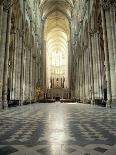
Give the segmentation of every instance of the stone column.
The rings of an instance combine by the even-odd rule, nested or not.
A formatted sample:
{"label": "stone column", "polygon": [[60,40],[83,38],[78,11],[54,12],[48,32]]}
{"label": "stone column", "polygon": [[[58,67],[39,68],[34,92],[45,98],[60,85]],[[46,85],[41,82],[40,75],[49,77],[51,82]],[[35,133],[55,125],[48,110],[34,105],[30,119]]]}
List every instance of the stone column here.
{"label": "stone column", "polygon": [[17,48],[16,50],[17,44],[17,32],[15,29],[14,36],[14,46],[13,59],[13,75],[12,79],[13,77],[12,82],[13,80],[12,87],[12,100],[14,100],[16,96],[16,56]]}
{"label": "stone column", "polygon": [[[77,63],[76,76],[76,90],[77,88],[76,92],[76,95],[79,99],[79,54],[77,57]],[[77,50],[77,52],[78,52],[78,51]]]}
{"label": "stone column", "polygon": [[46,66],[47,68],[46,63],[46,41],[44,39],[43,43],[44,41],[43,46],[44,46],[43,49],[43,70],[44,68],[43,73],[43,88],[45,92],[46,90]]}
{"label": "stone column", "polygon": [[82,96],[82,87],[81,89],[82,84],[81,86],[82,80],[82,69],[81,68],[82,66],[81,61],[82,63],[81,57],[81,53],[79,56],[79,79],[80,83],[79,81],[79,86],[80,90],[79,88],[80,96],[80,100]]}
{"label": "stone column", "polygon": [[115,64],[115,77],[116,75],[116,6],[115,8],[116,4],[116,1],[114,6],[114,3],[111,3],[110,10],[111,26],[112,30],[112,40],[113,46],[114,58],[115,62],[114,60]]}
{"label": "stone column", "polygon": [[116,69],[116,65],[115,54],[114,54],[116,51],[113,50],[115,50],[115,46],[114,42],[116,42],[116,38],[114,37],[115,35],[115,30],[113,29],[115,25],[113,27],[112,23],[113,24],[112,20],[113,21],[111,14],[112,10],[111,10],[112,8],[111,7],[112,1],[110,0],[111,1],[103,2],[108,6],[105,6],[103,5],[105,12],[106,25],[107,33],[108,48],[109,54],[110,70],[111,81],[112,97],[112,101],[115,102],[116,100],[116,71],[115,73]]}
{"label": "stone column", "polygon": [[78,60],[78,94],[80,100],[80,51],[79,49]]}
{"label": "stone column", "polygon": [[80,53],[80,99],[82,99],[82,58]]}
{"label": "stone column", "polygon": [[101,59],[100,61],[101,57],[101,53],[100,42],[100,36],[99,32],[96,32],[96,46],[97,52],[96,50],[97,58],[97,64],[98,78],[98,98],[101,99],[102,99],[102,89],[101,91],[102,84],[102,80],[101,75],[102,77],[101,72],[101,61],[100,63]]}
{"label": "stone column", "polygon": [[86,48],[84,57],[85,63],[84,67],[85,69],[85,96],[87,100],[88,96],[88,53]]}
{"label": "stone column", "polygon": [[[34,76],[33,76],[33,98],[35,102],[35,94],[37,93],[35,91],[36,90],[36,53],[33,55],[33,74]],[[35,51],[35,48],[34,48],[34,51]],[[34,46],[35,47],[35,46]]]}
{"label": "stone column", "polygon": [[[28,45],[26,46],[25,57],[25,100],[28,101],[29,99],[29,94],[28,96],[29,92],[29,62],[30,64],[29,59],[30,58],[29,55],[30,57]],[[29,33],[29,32],[28,31],[28,33]],[[26,41],[27,41],[27,40],[26,39]],[[27,42],[27,44],[28,44],[28,43]]]}
{"label": "stone column", "polygon": [[[21,80],[23,88],[22,86],[22,90],[23,94],[22,99],[22,104],[25,102],[26,98],[26,49],[25,44],[26,40],[24,40],[23,42],[24,46],[23,44],[24,48],[23,46],[24,49],[23,54],[23,60],[22,58],[23,64],[23,69],[21,66],[21,74],[22,74],[21,77],[22,75],[22,80]],[[25,37],[24,36],[24,38],[25,38]],[[23,72],[23,75],[22,73]]]}
{"label": "stone column", "polygon": [[95,99],[94,92],[94,75],[93,66],[93,62],[92,49],[92,40],[90,28],[88,28],[89,33],[90,31],[89,36],[89,47],[90,61],[90,77],[91,81],[90,79],[91,83],[91,89],[90,89],[92,104],[93,104]]}
{"label": "stone column", "polygon": [[90,53],[89,49],[90,51],[89,46],[88,44],[88,69],[89,67],[88,74],[88,85],[89,83],[88,89],[89,93],[88,91],[89,96],[89,100],[92,98],[91,93],[91,58]]}
{"label": "stone column", "polygon": [[[3,8],[1,16],[2,16],[1,19],[2,20],[1,23],[2,25],[0,29],[1,29],[1,35],[2,39],[0,41],[0,101],[2,104],[2,94],[3,80],[4,65],[5,50],[6,37],[7,23],[7,17],[8,13],[7,10],[6,5],[3,5]],[[0,108],[2,106],[1,104]]]}
{"label": "stone column", "polygon": [[29,55],[30,53],[29,58],[29,63],[30,61],[29,66],[29,97],[30,103],[31,105],[32,97],[32,50],[33,46],[32,41],[33,40],[32,37],[32,21],[30,21],[30,49],[29,53],[30,51]]}
{"label": "stone column", "polygon": [[[107,35],[106,21],[105,16],[105,12],[103,8],[103,5],[101,8],[102,23],[103,32],[104,46],[105,57],[106,71],[107,85],[108,98],[108,102],[110,105],[111,108],[112,100],[112,95],[111,82],[110,69],[109,54],[108,48]],[[102,4],[102,0],[101,0],[101,4]]]}
{"label": "stone column", "polygon": [[79,88],[80,90],[79,85],[79,81],[80,83],[79,79],[80,81],[79,74],[79,66],[80,68],[79,63],[79,50],[78,52],[78,62],[77,60],[78,64],[78,76],[77,74],[78,78],[77,84],[78,94],[78,98],[80,98],[80,91]]}
{"label": "stone column", "polygon": [[20,59],[22,59],[22,55],[23,49],[22,50],[23,44],[23,34],[22,27],[22,23],[21,19],[22,21],[22,17],[19,12],[19,16],[21,16],[19,23],[19,33],[17,37],[18,37],[17,40],[18,38],[17,45],[18,45],[17,48],[18,46],[17,53],[17,71],[16,69],[17,77],[17,91],[16,89],[17,93],[17,98],[20,102],[21,85],[21,79],[22,69],[21,65],[23,65],[22,62],[23,64],[23,60]]}
{"label": "stone column", "polygon": [[1,3],[0,8],[0,41],[1,43],[2,34],[1,36],[2,28],[2,23],[3,11],[3,5]]}
{"label": "stone column", "polygon": [[[4,65],[3,80],[3,81],[2,95],[4,96],[2,96],[3,102],[3,108],[8,106],[7,101],[7,94],[8,86],[7,88],[8,84],[8,73],[9,65],[8,67],[9,63],[9,50],[10,36],[11,22],[12,7],[11,6],[8,10],[7,23],[6,39],[5,50],[5,54]],[[7,5],[11,5],[11,1],[8,3],[7,1]]]}
{"label": "stone column", "polygon": [[[81,98],[83,101],[83,56],[81,52]],[[81,51],[82,53],[82,48]]]}
{"label": "stone column", "polygon": [[25,38],[25,10],[26,12],[25,7],[25,1],[23,1],[23,10],[22,23],[22,27],[21,31],[22,37],[22,44],[21,59],[21,69],[20,84],[20,105],[22,105],[24,100],[24,95],[25,85],[24,80],[25,74],[24,76],[25,70],[24,58],[25,54],[24,56],[25,52],[24,54],[25,50],[25,44],[24,46]]}
{"label": "stone column", "polygon": [[30,101],[31,104],[32,99],[32,46],[30,49],[30,58],[29,62],[30,60],[29,67],[29,93],[30,99],[29,97]]}
{"label": "stone column", "polygon": [[70,83],[71,85],[70,80],[71,82],[70,78],[71,80],[70,74],[71,76],[70,72],[71,74],[71,44],[70,46],[71,38],[68,42],[68,86],[70,89]]}
{"label": "stone column", "polygon": [[[35,59],[35,72],[34,77],[35,75],[34,86],[34,102],[36,102],[36,89],[37,77],[37,71],[36,73],[37,69],[37,57],[36,44],[35,47],[35,56],[36,54]],[[45,89],[44,92],[45,94]],[[46,80],[46,79],[45,78],[45,80]]]}
{"label": "stone column", "polygon": [[83,49],[82,59],[83,65],[83,103],[85,103],[85,54],[86,52],[84,48]]}
{"label": "stone column", "polygon": [[41,75],[42,79],[41,77],[42,88],[44,92],[45,87],[46,73],[44,72],[46,67],[46,58],[45,60],[46,56],[46,52],[45,54],[46,49],[44,48],[46,48],[46,44],[44,38],[44,29],[45,21],[41,21],[42,25],[41,23],[41,30],[42,36],[41,34],[42,46],[42,53],[41,57],[42,61],[41,59],[42,65],[42,71]]}
{"label": "stone column", "polygon": [[97,31],[93,29],[91,30],[91,34],[92,48],[92,52],[93,66],[93,71],[94,85],[94,95],[95,99],[98,99],[99,93],[98,78],[98,66],[97,62],[98,64],[97,59],[98,59],[97,52],[98,52],[97,49],[96,32]]}
{"label": "stone column", "polygon": [[[81,98],[83,101],[83,53],[81,53]],[[81,52],[83,52],[82,49]]]}
{"label": "stone column", "polygon": [[100,66],[99,54],[100,50],[99,52],[99,47],[100,45],[98,43],[98,35],[97,31],[95,31],[94,36],[94,41],[95,51],[92,53],[94,53],[93,58],[94,56],[94,63],[95,67],[94,78],[95,94],[95,98],[98,99],[100,99],[100,87],[101,89],[100,84],[100,79],[101,81],[100,76],[100,68],[99,64]]}
{"label": "stone column", "polygon": [[89,48],[88,46],[87,53],[87,81],[88,85],[87,94],[89,96],[87,96],[89,100],[91,98],[90,93],[91,86],[90,81],[90,69],[91,71],[90,66],[90,59]]}
{"label": "stone column", "polygon": [[87,77],[87,72],[88,74],[87,69],[87,49],[85,47],[84,56],[84,64],[85,78],[85,99],[87,99],[87,90],[88,86]]}
{"label": "stone column", "polygon": [[96,39],[97,35],[96,36],[97,32],[95,32],[94,35],[94,43],[95,49],[94,53],[95,61],[94,63],[95,67],[94,79],[95,91],[95,98],[98,99],[99,99],[99,77],[98,64],[98,55],[97,42],[97,37]]}

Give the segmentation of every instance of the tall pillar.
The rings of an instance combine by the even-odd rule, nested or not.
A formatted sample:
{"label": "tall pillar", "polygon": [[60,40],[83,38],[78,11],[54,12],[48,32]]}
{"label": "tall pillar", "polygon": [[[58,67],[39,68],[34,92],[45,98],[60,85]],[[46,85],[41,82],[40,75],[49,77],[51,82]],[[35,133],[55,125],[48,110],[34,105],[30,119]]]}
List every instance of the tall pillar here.
{"label": "tall pillar", "polygon": [[99,60],[98,56],[98,52],[97,43],[96,34],[97,34],[96,30],[91,30],[91,34],[92,48],[92,52],[93,66],[93,71],[94,85],[94,95],[95,99],[98,99],[99,97],[99,77],[98,62],[98,58]]}
{"label": "tall pillar", "polygon": [[98,63],[98,55],[97,42],[97,37],[96,39],[97,35],[97,32],[95,32],[94,35],[94,45],[95,47],[94,56],[95,60],[94,58],[95,63],[94,61],[95,68],[94,77],[95,93],[94,91],[95,95],[95,98],[98,99],[99,99],[99,76]]}
{"label": "tall pillar", "polygon": [[30,47],[30,55],[29,62],[30,60],[29,67],[29,98],[31,104],[32,98],[32,47]]}
{"label": "tall pillar", "polygon": [[2,34],[1,36],[2,28],[2,23],[3,11],[3,5],[1,3],[0,8],[0,41],[1,43]]}
{"label": "tall pillar", "polygon": [[88,46],[87,53],[87,81],[88,85],[87,94],[89,101],[91,97],[90,94],[91,85],[90,80],[90,72],[91,74],[90,69],[91,71],[90,66],[90,57],[89,48]]}
{"label": "tall pillar", "polygon": [[71,76],[70,78],[71,72],[71,48],[70,41],[68,41],[68,86],[70,89],[71,85],[70,87],[71,83]]}
{"label": "tall pillar", "polygon": [[44,39],[43,43],[44,41],[43,46],[44,46],[43,51],[43,70],[44,68],[43,77],[43,88],[45,92],[46,90],[46,41]]}
{"label": "tall pillar", "polygon": [[88,91],[89,91],[88,86],[89,86],[88,81],[89,68],[88,65],[88,48],[87,50],[86,48],[84,57],[85,63],[84,62],[85,66],[84,64],[85,72],[85,96],[87,100],[89,96]]}
{"label": "tall pillar", "polygon": [[77,57],[77,62],[76,75],[76,97],[80,98],[79,97],[79,54]]}
{"label": "tall pillar", "polygon": [[115,76],[116,74],[116,6],[115,8],[116,4],[116,1],[114,6],[114,3],[111,3],[110,10],[111,26],[112,30],[112,36],[113,50],[115,63]]}
{"label": "tall pillar", "polygon": [[82,52],[81,55],[81,98],[83,101],[83,51],[80,52]]}
{"label": "tall pillar", "polygon": [[95,52],[94,56],[95,58],[94,62],[95,60],[94,64],[95,62],[95,73],[94,77],[95,91],[95,98],[97,99],[101,99],[102,98],[101,93],[101,85],[100,70],[100,57],[99,53],[100,55],[100,50],[99,37],[99,33],[96,31],[94,34],[94,43],[95,49],[94,54]]}
{"label": "tall pillar", "polygon": [[[21,91],[20,93],[21,89],[21,76],[22,68],[21,67],[22,63],[21,65],[22,61],[21,59],[22,57],[22,51],[23,53],[22,49],[23,50],[22,48],[23,44],[22,46],[23,42],[23,38],[22,25],[22,20],[21,22],[22,18],[22,15],[19,22],[19,32],[17,38],[18,39],[17,42],[17,48],[18,46],[16,53],[17,51],[17,67],[16,71],[17,77],[16,75],[17,79],[16,87],[17,85],[16,89],[17,87],[16,93],[17,91],[17,98],[20,102],[20,95]],[[20,12],[19,15],[20,17]]]}
{"label": "tall pillar", "polygon": [[[113,42],[116,42],[115,38],[116,39],[114,36],[115,36],[115,31],[114,29],[115,23],[113,23],[112,12],[112,5],[114,5],[113,2],[115,1],[111,0],[113,1],[109,0],[111,1],[104,1],[103,5],[105,14],[106,24],[107,36],[108,48],[109,54],[110,70],[111,81],[112,97],[112,101],[115,102],[116,102],[116,66],[115,53],[116,51],[114,51],[115,49],[115,43]],[[107,8],[106,6],[107,4]]]}
{"label": "tall pillar", "polygon": [[13,63],[12,61],[13,65],[13,74],[12,79],[13,77],[12,82],[12,93],[11,97],[13,97],[10,99],[15,100],[16,98],[16,57],[17,47],[16,49],[17,45],[17,32],[15,29],[14,36],[14,40],[13,38],[14,42],[13,53]]}
{"label": "tall pillar", "polygon": [[88,95],[87,94],[88,83],[87,80],[87,72],[88,74],[87,69],[87,47],[84,52],[84,63],[85,77],[85,98],[86,100]]}
{"label": "tall pillar", "polygon": [[[8,84],[8,73],[9,65],[8,67],[9,63],[9,50],[10,36],[11,22],[12,7],[9,7],[8,11],[7,22],[7,27],[6,36],[5,51],[4,67],[3,77],[3,81],[2,96],[3,104],[3,108],[8,106],[7,102],[7,98]],[[11,0],[9,3],[7,2],[8,7],[10,4],[11,6]]]}
{"label": "tall pillar", "polygon": [[[2,39],[0,41],[0,101],[2,104],[2,91],[3,83],[3,79],[4,65],[2,64],[4,64],[5,50],[6,37],[7,25],[7,16],[8,14],[7,9],[4,3],[2,12],[1,16],[2,14],[1,21],[2,19],[1,23],[2,25],[0,29],[1,29],[1,33]],[[2,105],[1,103],[1,105],[0,108]]]}
{"label": "tall pillar", "polygon": [[26,49],[25,62],[25,69],[26,67],[25,72],[25,97],[26,101],[29,101],[29,65],[30,61],[29,63],[30,56],[29,49],[27,45]]}
{"label": "tall pillar", "polygon": [[83,68],[83,103],[85,103],[85,54],[86,52],[84,48],[83,50],[82,56]]}
{"label": "tall pillar", "polygon": [[98,79],[98,98],[101,99],[102,99],[102,92],[101,88],[102,86],[102,80],[101,75],[102,77],[101,72],[101,61],[100,63],[101,59],[101,54],[100,41],[100,36],[99,32],[96,32],[96,48],[97,60],[97,64],[95,65],[97,65]]}
{"label": "tall pillar", "polygon": [[24,81],[25,75],[25,67],[24,60],[25,44],[24,46],[25,38],[25,11],[26,13],[25,5],[25,1],[23,1],[23,15],[21,19],[22,19],[22,23],[21,21],[22,25],[21,33],[22,35],[22,43],[21,58],[21,69],[20,84],[20,105],[22,105],[24,100],[24,95],[25,85]]}
{"label": "tall pillar", "polygon": [[91,101],[93,105],[95,99],[94,92],[94,76],[93,65],[94,61],[93,63],[92,49],[92,35],[91,37],[92,34],[90,30],[90,27],[88,27],[88,31],[90,32],[89,35],[89,47],[90,61],[90,79],[91,87],[90,91],[91,95],[90,94],[91,97]]}
{"label": "tall pillar", "polygon": [[80,51],[79,49],[78,60],[78,67],[79,65],[78,70],[78,96],[80,100]]}
{"label": "tall pillar", "polygon": [[30,51],[29,56],[29,98],[31,104],[32,98],[32,50],[33,46],[32,41],[33,40],[32,35],[32,19],[30,22],[30,48],[29,53]]}
{"label": "tall pillar", "polygon": [[103,32],[104,46],[105,57],[106,71],[107,85],[108,98],[108,102],[111,108],[112,100],[112,96],[111,81],[110,69],[109,54],[108,48],[107,35],[107,30],[106,25],[105,12],[103,8],[103,3],[102,2],[104,1],[101,0],[101,6],[102,4],[101,10],[102,24]]}
{"label": "tall pillar", "polygon": [[[89,87],[88,85],[89,91],[88,89],[89,93],[88,91],[89,96],[89,100],[92,99],[92,95],[91,91],[92,93],[91,89],[92,91],[91,84],[91,59],[90,50],[88,46],[88,68],[89,68],[88,73],[88,81]],[[89,46],[91,45],[87,45]]]}
{"label": "tall pillar", "polygon": [[81,57],[82,58],[80,53],[80,61],[79,62],[80,66],[79,64],[80,68],[80,73],[79,71],[80,75],[80,99],[82,99],[82,61]]}
{"label": "tall pillar", "polygon": [[35,95],[36,81],[36,76],[35,78],[36,72],[36,55],[34,54],[32,59],[34,60],[32,60],[33,66],[33,72],[32,70],[33,74],[32,72],[33,76],[34,74],[32,86],[33,90],[32,93],[33,91],[33,99],[35,102]]}

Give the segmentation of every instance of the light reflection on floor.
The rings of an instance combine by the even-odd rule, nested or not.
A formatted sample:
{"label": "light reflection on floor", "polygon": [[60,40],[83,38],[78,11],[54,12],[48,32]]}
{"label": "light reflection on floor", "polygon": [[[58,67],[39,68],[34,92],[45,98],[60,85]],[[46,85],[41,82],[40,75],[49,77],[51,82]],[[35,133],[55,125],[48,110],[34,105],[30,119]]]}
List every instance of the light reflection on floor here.
{"label": "light reflection on floor", "polygon": [[79,103],[75,102],[73,103],[66,103],[69,104],[74,104],[74,105]]}
{"label": "light reflection on floor", "polygon": [[[99,155],[103,154],[108,155],[113,155],[114,152],[116,152],[116,107],[112,108],[112,109],[95,106],[83,104],[75,103],[77,104],[69,103],[59,103],[49,104],[36,104],[19,107],[9,109],[5,111],[0,111],[0,155],[4,155],[9,154],[12,152],[11,155],[26,155],[24,154],[31,155],[83,155],[87,154],[92,155]],[[5,154],[3,150],[8,152]]]}

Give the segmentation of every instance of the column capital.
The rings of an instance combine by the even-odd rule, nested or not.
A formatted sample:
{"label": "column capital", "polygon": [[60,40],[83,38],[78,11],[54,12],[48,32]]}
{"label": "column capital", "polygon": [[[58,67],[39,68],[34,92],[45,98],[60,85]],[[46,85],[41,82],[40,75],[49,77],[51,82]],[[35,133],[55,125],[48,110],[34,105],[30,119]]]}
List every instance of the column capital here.
{"label": "column capital", "polygon": [[101,6],[102,6],[104,10],[108,10],[110,8],[111,4],[116,3],[115,0],[101,0]]}

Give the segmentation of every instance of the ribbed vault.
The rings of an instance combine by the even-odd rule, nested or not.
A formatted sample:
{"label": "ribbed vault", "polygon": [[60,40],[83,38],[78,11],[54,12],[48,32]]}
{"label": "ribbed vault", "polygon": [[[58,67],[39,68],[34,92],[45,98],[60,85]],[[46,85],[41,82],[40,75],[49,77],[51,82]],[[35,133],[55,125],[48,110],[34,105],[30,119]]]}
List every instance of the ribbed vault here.
{"label": "ribbed vault", "polygon": [[65,16],[67,16],[70,20],[71,16],[71,10],[73,6],[73,0],[41,0],[40,7],[42,10],[42,16],[43,20],[45,17],[46,19],[48,15],[57,10],[65,14]]}

